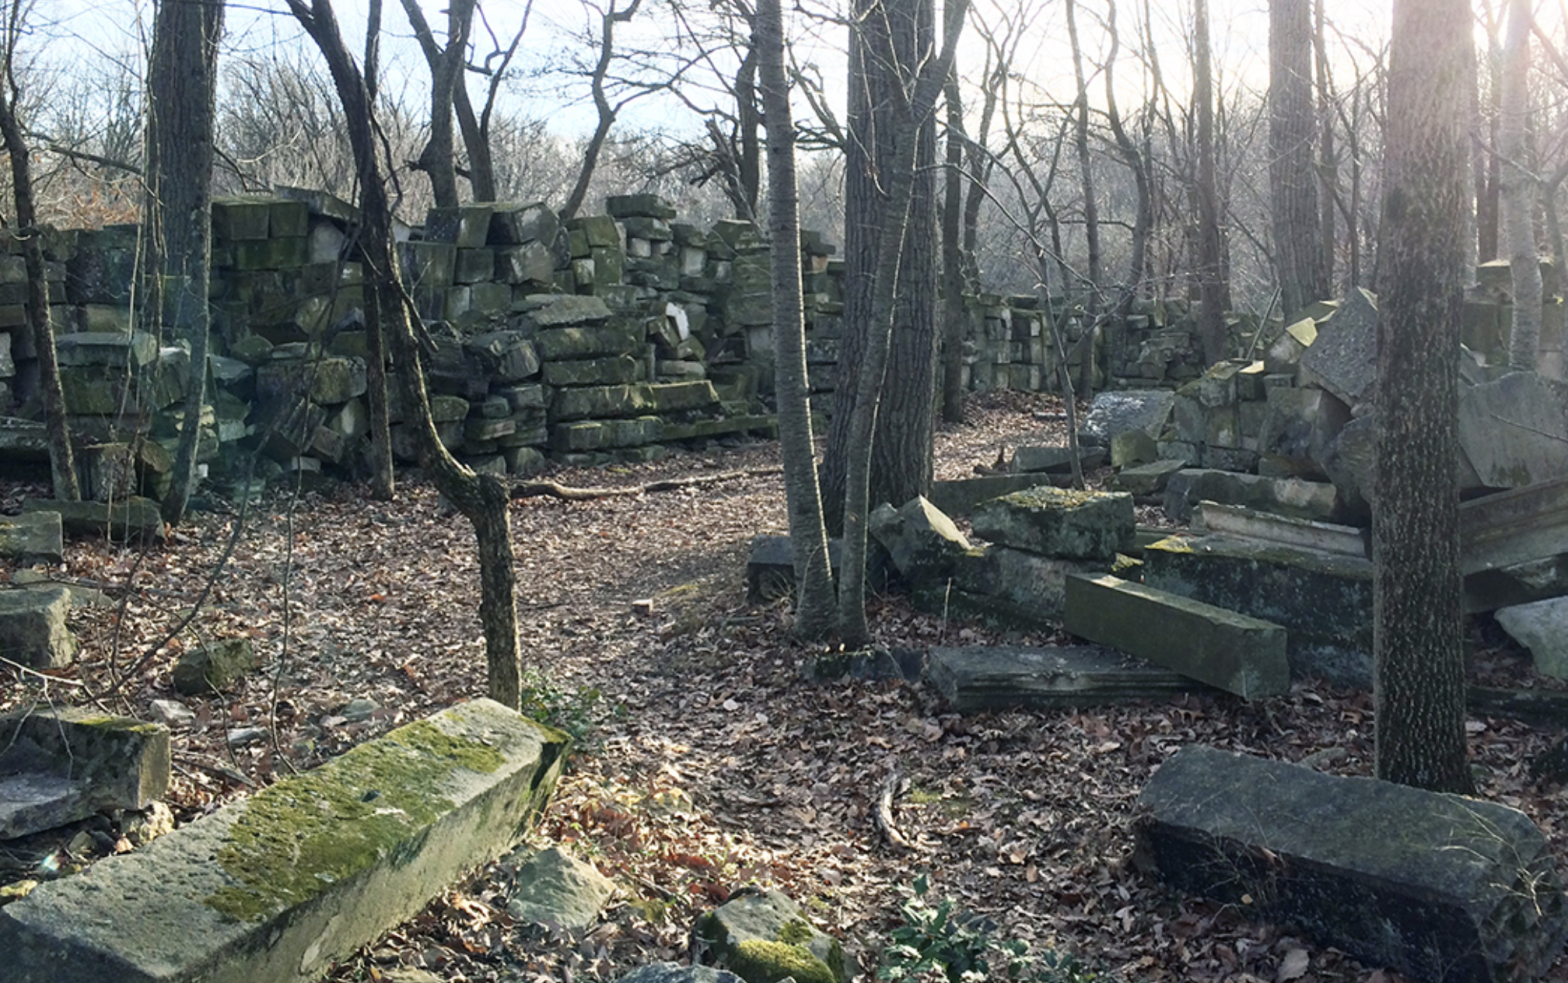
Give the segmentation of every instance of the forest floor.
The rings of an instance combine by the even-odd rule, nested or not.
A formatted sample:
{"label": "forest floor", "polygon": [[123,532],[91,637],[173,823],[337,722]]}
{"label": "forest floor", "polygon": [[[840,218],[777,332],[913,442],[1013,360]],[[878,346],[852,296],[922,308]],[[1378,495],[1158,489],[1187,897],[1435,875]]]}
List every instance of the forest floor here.
{"label": "forest floor", "polygon": [[[693,916],[749,883],[785,890],[871,971],[917,875],[929,874],[932,900],[946,897],[996,923],[996,934],[1078,955],[1087,965],[1126,981],[1394,981],[1400,978],[1247,918],[1247,911],[1176,895],[1129,866],[1133,800],[1159,763],[1186,743],[1202,743],[1360,776],[1371,772],[1373,711],[1369,694],[1298,682],[1288,696],[1245,703],[1219,694],[1080,711],[953,713],[929,687],[888,682],[806,683],[798,670],[812,650],[789,640],[787,605],[748,606],[742,580],[751,536],[786,527],[776,443],[751,443],[628,468],[554,471],[545,477],[571,486],[639,485],[662,478],[750,471],[700,488],[577,502],[537,496],[512,502],[523,648],[541,704],[586,734],[532,838],[564,844],[618,882],[623,892],[594,928],[579,934],[519,925],[504,911],[510,867],[492,864],[335,970],[333,981],[377,979],[395,966],[418,966],[451,981],[610,981],[643,962],[684,959]],[[395,503],[370,502],[356,487],[265,500],[248,513],[228,561],[189,627],[163,641],[199,598],[236,530],[234,512],[199,512],[164,545],[147,550],[73,541],[62,574],[122,603],[72,616],[84,649],[78,669],[49,680],[0,666],[0,710],[38,699],[86,702],[152,653],[105,707],[146,716],[151,699],[183,699],[197,717],[175,733],[171,805],[180,823],[392,728],[485,690],[472,533],[460,515],[443,513],[429,484],[406,476]],[[1547,834],[1559,859],[1568,855],[1568,798],[1561,787],[1532,778],[1526,762],[1559,735],[1500,719],[1471,719],[1468,729],[1482,796],[1524,810]],[[1048,397],[991,396],[972,401],[969,422],[938,434],[938,477],[964,477],[1019,444],[1061,442]],[[176,697],[169,670],[182,647],[243,633],[253,639],[264,667],[231,693],[209,698]],[[872,599],[873,628],[883,646],[1060,642],[1051,633],[1003,633],[915,612],[900,596]],[[1527,686],[1528,660],[1489,623],[1472,626],[1473,679]],[[39,846],[0,843],[0,883],[37,870]],[[898,774],[892,818],[913,849],[893,849],[875,822],[879,790]],[[0,513],[13,511],[40,486],[0,481]],[[240,727],[262,727],[271,739],[234,747],[225,735]],[[1558,960],[1551,978],[1568,979],[1568,961]]]}

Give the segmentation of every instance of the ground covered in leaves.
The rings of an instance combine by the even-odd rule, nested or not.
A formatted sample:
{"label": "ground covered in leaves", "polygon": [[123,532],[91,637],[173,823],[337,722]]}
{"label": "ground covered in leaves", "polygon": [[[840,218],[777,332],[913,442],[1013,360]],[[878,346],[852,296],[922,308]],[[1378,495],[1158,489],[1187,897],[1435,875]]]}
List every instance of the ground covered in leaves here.
{"label": "ground covered in leaves", "polygon": [[[806,683],[798,668],[815,651],[790,642],[786,606],[748,607],[741,581],[751,536],[785,529],[776,444],[677,453],[654,466],[548,474],[565,485],[639,485],[661,478],[746,472],[698,488],[578,502],[538,496],[513,502],[521,630],[536,708],[581,734],[580,749],[533,837],[566,845],[617,881],[623,892],[594,929],[576,934],[516,923],[505,911],[512,868],[496,863],[336,970],[334,980],[379,979],[396,966],[418,966],[450,981],[612,980],[642,962],[684,958],[693,916],[747,884],[782,888],[872,970],[917,875],[929,874],[932,898],[947,898],[995,923],[996,934],[1075,954],[1091,967],[1125,981],[1397,979],[1247,918],[1247,912],[1180,897],[1143,878],[1129,866],[1131,805],[1151,772],[1181,745],[1199,742],[1351,774],[1370,773],[1372,709],[1369,695],[1299,683],[1288,697],[1247,703],[1217,695],[1085,711],[953,714],[930,688],[885,682]],[[241,514],[219,500],[155,549],[82,541],[70,543],[63,577],[104,591],[106,606],[78,609],[72,620],[84,644],[80,668],[49,678],[0,665],[0,710],[39,700],[87,703],[145,716],[153,699],[182,699],[196,717],[175,732],[173,810],[181,823],[397,725],[484,692],[473,537],[461,516],[443,511],[428,484],[407,475],[395,504],[371,502],[353,487],[270,497]],[[1546,831],[1560,857],[1568,847],[1564,790],[1532,778],[1526,762],[1559,735],[1499,719],[1474,719],[1468,729],[1483,796],[1522,809]],[[1061,408],[1042,397],[977,398],[969,422],[938,435],[939,478],[995,465],[1014,445],[1062,440]],[[253,639],[264,666],[234,692],[178,698],[169,671],[182,647],[243,633]],[[1006,634],[918,613],[896,596],[872,600],[877,639],[885,646],[1051,642],[1050,634]],[[0,880],[15,879],[132,847],[111,828],[83,839],[0,845]],[[1479,625],[1477,669],[1491,681],[1527,679],[1524,657]],[[883,789],[893,790],[892,820],[912,849],[892,847],[874,818]],[[0,512],[41,488],[0,481]]]}

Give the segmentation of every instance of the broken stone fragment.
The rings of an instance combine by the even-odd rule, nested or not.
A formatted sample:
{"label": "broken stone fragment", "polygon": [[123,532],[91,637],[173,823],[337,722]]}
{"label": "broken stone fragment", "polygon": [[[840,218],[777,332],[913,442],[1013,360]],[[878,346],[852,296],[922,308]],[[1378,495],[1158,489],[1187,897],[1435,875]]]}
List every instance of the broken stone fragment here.
{"label": "broken stone fragment", "polygon": [[971,547],[951,519],[922,496],[918,496],[896,510],[886,504],[879,506],[872,514],[869,525],[870,532],[889,552],[896,570],[913,584],[921,584],[950,576],[958,559]]}
{"label": "broken stone fragment", "polygon": [[839,941],[810,925],[800,907],[779,891],[739,892],[722,906],[699,917],[692,930],[692,948],[701,962],[731,971],[748,983],[765,983],[793,976],[797,983],[847,983],[851,976],[851,966]]}
{"label": "broken stone fragment", "polygon": [[538,852],[525,848],[521,851],[526,859],[517,869],[515,879],[516,887],[505,905],[508,913],[524,922],[550,924],[574,931],[584,930],[595,923],[603,906],[616,893],[616,885],[593,866],[570,855],[556,846]]}
{"label": "broken stone fragment", "polygon": [[176,690],[186,695],[199,695],[215,690],[224,692],[257,666],[254,650],[249,638],[231,638],[190,649],[182,653],[173,670],[173,680]]}
{"label": "broken stone fragment", "polygon": [[70,593],[65,587],[0,591],[0,655],[30,668],[39,669],[60,668],[71,664],[77,651],[77,641],[65,622],[70,605]]}
{"label": "broken stone fragment", "polygon": [[1568,597],[1554,597],[1530,603],[1501,608],[1496,611],[1496,618],[1507,633],[1530,652],[1536,672],[1554,678],[1568,678]]}

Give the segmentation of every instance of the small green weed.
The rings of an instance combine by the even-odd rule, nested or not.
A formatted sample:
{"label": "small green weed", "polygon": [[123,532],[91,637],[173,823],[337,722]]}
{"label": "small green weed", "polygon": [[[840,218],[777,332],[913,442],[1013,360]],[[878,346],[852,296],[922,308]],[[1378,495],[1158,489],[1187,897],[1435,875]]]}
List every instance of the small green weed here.
{"label": "small green weed", "polygon": [[927,899],[930,883],[924,874],[913,882],[913,895],[900,907],[904,923],[890,933],[890,942],[882,951],[876,976],[880,980],[907,983],[936,977],[951,983],[984,983],[991,980],[1005,980],[1020,983],[1093,983],[1104,978],[1073,956],[1048,950],[1033,954],[1027,942],[1017,939],[997,939],[993,924],[972,913],[956,912],[952,899],[944,899],[933,906]]}
{"label": "small green weed", "polygon": [[568,689],[560,686],[539,669],[530,667],[523,674],[520,712],[569,734],[577,751],[586,750],[592,746],[591,739],[602,712],[603,694],[596,688]]}

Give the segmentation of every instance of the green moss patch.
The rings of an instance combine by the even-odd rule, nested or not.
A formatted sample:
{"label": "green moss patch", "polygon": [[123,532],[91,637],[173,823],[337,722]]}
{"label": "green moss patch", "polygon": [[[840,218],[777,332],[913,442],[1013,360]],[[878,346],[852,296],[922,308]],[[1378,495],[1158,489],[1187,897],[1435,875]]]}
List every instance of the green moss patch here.
{"label": "green moss patch", "polygon": [[830,968],[801,945],[753,939],[738,942],[728,960],[728,969],[750,983],[774,983],[792,976],[797,983],[837,983]]}
{"label": "green moss patch", "polygon": [[259,921],[278,910],[313,898],[326,886],[354,876],[397,849],[455,805],[434,792],[446,785],[457,768],[478,773],[492,773],[505,762],[500,752],[477,741],[454,738],[427,721],[418,721],[356,748],[312,772],[282,781],[252,796],[228,832],[216,860],[234,882],[204,899],[208,906],[238,921]]}

